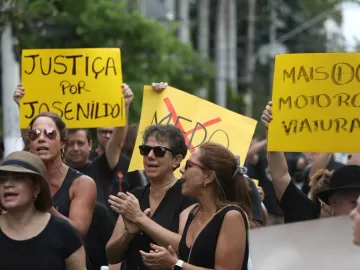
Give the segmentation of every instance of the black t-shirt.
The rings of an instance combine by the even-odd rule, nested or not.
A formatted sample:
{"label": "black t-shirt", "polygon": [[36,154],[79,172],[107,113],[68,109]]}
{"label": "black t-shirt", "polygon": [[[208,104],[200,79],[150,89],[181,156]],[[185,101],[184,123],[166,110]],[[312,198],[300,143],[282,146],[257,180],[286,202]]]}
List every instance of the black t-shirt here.
{"label": "black t-shirt", "polygon": [[66,270],[65,263],[66,259],[81,247],[82,243],[79,235],[75,229],[66,221],[59,217],[51,216],[47,225],[41,233],[34,237],[23,241],[17,241],[9,238],[0,230],[0,269],[5,270],[22,270],[26,269],[43,270]]}
{"label": "black t-shirt", "polygon": [[319,201],[315,202],[309,198],[291,181],[286,189],[280,202],[281,207],[284,212],[284,222],[287,223],[303,221],[317,219],[320,217],[321,206]]}
{"label": "black t-shirt", "polygon": [[[151,219],[163,227],[173,232],[178,233],[179,227],[179,219],[181,212],[191,205],[197,202],[196,200],[182,195],[181,186],[181,180],[178,180],[167,192],[152,216]],[[145,270],[147,269],[143,263],[139,250],[146,252],[150,252],[150,243],[156,244],[156,242],[143,232],[139,232],[133,238],[129,245],[126,256],[126,261],[122,264],[122,269],[127,269],[131,270],[134,269]],[[132,193],[139,201],[141,210],[143,211],[150,207],[149,199],[150,185],[138,188],[132,191]]]}
{"label": "black t-shirt", "polygon": [[117,165],[114,170],[110,168],[107,159],[106,154],[104,153],[98,156],[94,156],[98,154],[94,151],[90,153],[92,153],[92,159],[89,163],[82,167],[76,169],[84,174],[89,176],[93,178],[96,183],[97,187],[97,201],[106,205],[109,207],[108,203],[108,199],[109,195],[114,195],[121,191],[122,192],[126,192],[135,189],[136,187],[143,186],[142,181],[141,175],[137,171],[131,172],[127,172],[130,164],[130,160],[125,154],[120,154],[119,160]]}
{"label": "black t-shirt", "polygon": [[111,193],[113,176],[115,172],[109,166],[107,159],[106,154],[104,153],[86,164],[85,166],[74,168],[77,170],[86,175],[90,177],[95,181],[97,189],[97,201],[103,204],[108,205],[108,198]]}

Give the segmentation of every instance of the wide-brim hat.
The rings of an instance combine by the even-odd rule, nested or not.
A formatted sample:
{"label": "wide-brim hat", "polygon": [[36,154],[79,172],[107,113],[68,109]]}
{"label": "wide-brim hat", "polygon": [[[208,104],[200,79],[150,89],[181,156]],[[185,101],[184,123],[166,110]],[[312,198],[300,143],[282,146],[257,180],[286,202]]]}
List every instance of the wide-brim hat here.
{"label": "wide-brim hat", "polygon": [[[52,206],[52,200],[49,186],[47,182],[45,177],[46,173],[46,168],[44,164],[41,159],[37,156],[29,152],[23,151],[18,151],[10,154],[6,157],[0,167],[0,173],[5,172],[22,173],[32,175],[38,183],[40,187],[40,192],[37,196],[35,203],[35,207],[40,211],[47,212]],[[6,210],[1,204],[0,202],[0,208]]]}
{"label": "wide-brim hat", "polygon": [[[329,198],[337,192],[345,190],[360,190],[360,166],[356,165],[346,165],[336,170],[335,170],[330,179],[330,182],[328,188],[324,190],[317,193],[317,195],[324,203],[329,204]],[[359,194],[360,196],[360,191]]]}

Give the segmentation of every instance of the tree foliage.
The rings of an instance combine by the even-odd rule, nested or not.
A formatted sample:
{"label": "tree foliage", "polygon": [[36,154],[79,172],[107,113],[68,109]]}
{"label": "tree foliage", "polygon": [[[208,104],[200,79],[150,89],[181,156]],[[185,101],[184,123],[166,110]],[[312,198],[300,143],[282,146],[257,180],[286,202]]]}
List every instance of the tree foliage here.
{"label": "tree foliage", "polygon": [[136,97],[133,103],[131,114],[131,121],[138,121],[141,111],[143,85],[161,81],[165,81],[176,87],[192,93],[205,83],[207,79],[198,74],[212,72],[212,64],[203,60],[193,49],[191,45],[181,43],[175,35],[176,25],[163,25],[152,19],[147,19],[137,12],[128,12],[125,1],[98,0],[14,0],[7,10],[7,17],[3,16],[3,24],[6,18],[11,21],[21,48],[88,48],[117,47],[121,48],[123,75],[124,82],[128,83],[132,88]]}

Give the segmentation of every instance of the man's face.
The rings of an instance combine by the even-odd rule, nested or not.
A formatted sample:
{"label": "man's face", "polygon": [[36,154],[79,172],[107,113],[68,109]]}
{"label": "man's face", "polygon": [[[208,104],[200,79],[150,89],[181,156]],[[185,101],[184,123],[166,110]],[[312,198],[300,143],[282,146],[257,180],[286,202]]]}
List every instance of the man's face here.
{"label": "man's face", "polygon": [[65,158],[67,163],[72,164],[79,166],[85,165],[88,161],[89,159],[89,155],[91,148],[91,142],[88,141],[86,132],[83,130],[79,130],[78,132],[72,133],[68,135],[68,141],[65,150]]}
{"label": "man's face", "polygon": [[104,150],[108,142],[112,135],[113,131],[113,127],[104,127],[102,128],[98,128],[97,131],[98,140],[100,145]]}

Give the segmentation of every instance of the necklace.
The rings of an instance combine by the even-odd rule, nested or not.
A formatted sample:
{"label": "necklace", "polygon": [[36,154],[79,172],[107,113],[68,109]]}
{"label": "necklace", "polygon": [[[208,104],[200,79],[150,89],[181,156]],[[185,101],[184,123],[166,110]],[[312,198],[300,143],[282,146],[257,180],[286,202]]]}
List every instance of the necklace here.
{"label": "necklace", "polygon": [[150,185],[150,196],[157,202],[161,199],[163,198],[166,193],[176,182],[177,181],[172,180],[163,185],[158,187],[159,189],[164,188],[164,190],[158,194],[154,193],[152,188]]}

